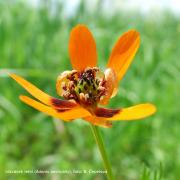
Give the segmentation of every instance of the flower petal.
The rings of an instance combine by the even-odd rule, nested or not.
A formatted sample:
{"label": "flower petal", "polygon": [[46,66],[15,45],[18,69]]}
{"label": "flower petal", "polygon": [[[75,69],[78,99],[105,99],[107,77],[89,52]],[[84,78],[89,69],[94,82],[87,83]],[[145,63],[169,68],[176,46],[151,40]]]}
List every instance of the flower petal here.
{"label": "flower petal", "polygon": [[95,41],[92,34],[91,33],[85,25],[78,25],[74,28],[73,28],[70,34],[69,47],[69,51],[71,63],[74,69],[77,70],[82,70],[86,68],[87,67],[95,67],[97,62],[97,54]]}
{"label": "flower petal", "polygon": [[90,116],[82,119],[85,119],[83,120],[90,122],[91,124],[103,127],[108,128],[112,127],[112,123],[109,121],[105,120],[102,118],[101,118],[94,116]]}
{"label": "flower petal", "polygon": [[[101,117],[105,117],[102,119],[111,121],[120,120],[135,120],[144,118],[149,116],[155,113],[156,111],[156,107],[152,104],[147,103],[145,104],[141,104],[126,108],[121,109],[113,114],[114,113],[104,113],[106,112],[100,113],[96,113],[96,116]],[[102,114],[110,114],[109,117],[108,117]],[[110,110],[109,110],[110,112],[112,111]],[[108,118],[105,118],[106,117]]]}
{"label": "flower petal", "polygon": [[76,108],[68,110],[69,111],[62,112],[57,109],[52,109],[54,108],[45,105],[26,96],[20,96],[21,101],[22,101],[28,105],[40,111],[56,118],[63,119],[61,120],[67,121],[78,118],[89,116],[90,114],[89,112],[82,108]]}
{"label": "flower petal", "polygon": [[14,74],[10,74],[11,79],[12,78],[25,89],[33,96],[37,99],[44,103],[45,104],[52,106],[55,106],[57,108],[71,108],[77,106],[77,104],[71,101],[56,99],[58,98],[54,98],[47,94],[42,91],[32,84],[26,80],[19,76]]}
{"label": "flower petal", "polygon": [[117,42],[114,47],[110,56],[107,66],[111,68],[116,72],[119,81],[120,80],[121,80],[126,72],[134,57],[139,47],[140,43],[140,37],[139,33],[135,30],[130,30],[122,35]]}
{"label": "flower petal", "polygon": [[63,100],[56,98],[51,97],[50,102],[50,106],[52,106],[57,109],[66,108],[72,109],[70,108],[81,107],[79,105],[72,100],[73,101],[69,100]]}
{"label": "flower petal", "polygon": [[118,80],[116,74],[112,68],[108,68],[104,71],[105,77],[106,84],[105,82],[105,84],[106,92],[104,96],[102,96],[99,103],[103,105],[109,104],[108,103],[110,98],[114,97],[117,93],[118,89]]}
{"label": "flower petal", "polygon": [[100,107],[96,108],[96,110],[94,112],[97,117],[108,118],[112,117],[117,114],[122,110],[120,109],[115,109],[101,108]]}

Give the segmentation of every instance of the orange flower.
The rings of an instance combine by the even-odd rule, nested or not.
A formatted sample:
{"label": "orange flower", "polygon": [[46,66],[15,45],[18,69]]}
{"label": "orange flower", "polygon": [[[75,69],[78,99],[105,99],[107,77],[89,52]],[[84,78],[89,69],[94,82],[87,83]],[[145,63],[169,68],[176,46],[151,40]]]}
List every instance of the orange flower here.
{"label": "orange flower", "polygon": [[91,33],[85,25],[78,25],[71,31],[69,43],[69,51],[71,63],[73,67],[73,71],[66,71],[59,75],[56,86],[58,95],[62,96],[65,100],[55,98],[43,92],[35,86],[21,77],[14,74],[10,74],[10,77],[16,81],[33,96],[39,101],[39,102],[26,96],[20,96],[20,99],[25,103],[34,108],[51,116],[67,121],[71,121],[78,118],[81,118],[95,125],[106,127],[111,127],[113,121],[122,120],[137,120],[151,115],[156,112],[156,107],[149,103],[136,105],[131,107],[126,108],[110,109],[97,106],[100,105],[106,105],[111,97],[115,96],[117,92],[118,83],[123,77],[132,61],[132,60],[136,53],[140,43],[140,37],[138,32],[134,30],[131,30],[125,33],[120,37],[112,51],[105,71],[103,73],[97,66],[97,54],[95,41]]}

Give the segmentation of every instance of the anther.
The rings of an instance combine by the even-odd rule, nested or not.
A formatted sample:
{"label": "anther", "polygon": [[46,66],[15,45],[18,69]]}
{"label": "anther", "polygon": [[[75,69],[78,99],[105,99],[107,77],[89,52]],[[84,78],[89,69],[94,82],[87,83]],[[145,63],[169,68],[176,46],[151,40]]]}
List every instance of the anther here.
{"label": "anther", "polygon": [[99,70],[99,69],[95,67],[96,68],[87,68],[83,71],[78,71],[74,70],[69,72],[69,71],[62,73],[59,78],[57,82],[57,88],[58,94],[62,96],[66,99],[72,99],[81,104],[85,106],[96,106],[102,97],[106,95],[106,81],[104,73]]}

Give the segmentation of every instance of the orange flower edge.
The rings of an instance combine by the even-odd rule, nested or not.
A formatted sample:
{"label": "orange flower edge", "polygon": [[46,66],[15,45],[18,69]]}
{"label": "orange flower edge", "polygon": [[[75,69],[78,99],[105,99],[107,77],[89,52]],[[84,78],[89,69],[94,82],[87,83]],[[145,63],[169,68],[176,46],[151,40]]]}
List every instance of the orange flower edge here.
{"label": "orange flower edge", "polygon": [[107,65],[107,69],[103,72],[97,67],[96,68],[97,58],[96,45],[93,36],[89,30],[85,25],[77,25],[72,31],[70,35],[69,46],[70,59],[74,70],[70,71],[65,71],[58,76],[56,87],[58,95],[62,96],[65,100],[55,98],[45,93],[32,84],[16,74],[10,74],[11,79],[12,78],[31,94],[37,101],[26,96],[20,96],[21,100],[28,105],[46,114],[66,121],[70,121],[74,119],[81,118],[88,122],[92,123],[92,124],[104,127],[111,127],[113,121],[122,120],[136,120],[144,118],[151,115],[156,112],[156,107],[152,104],[148,103],[136,105],[128,108],[123,108],[111,109],[99,107],[99,105],[105,105],[109,102],[110,98],[116,95],[118,88],[118,82],[122,79],[131,63],[136,53],[140,43],[140,37],[138,32],[134,30],[130,30],[121,36],[112,51]]}

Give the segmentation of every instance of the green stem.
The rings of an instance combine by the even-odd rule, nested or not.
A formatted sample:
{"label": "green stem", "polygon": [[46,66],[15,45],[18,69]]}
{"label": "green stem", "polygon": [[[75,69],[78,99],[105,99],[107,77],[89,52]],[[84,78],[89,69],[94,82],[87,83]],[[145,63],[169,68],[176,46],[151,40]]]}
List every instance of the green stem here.
{"label": "green stem", "polygon": [[103,160],[104,166],[107,171],[107,176],[108,180],[112,180],[114,179],[113,176],[111,166],[108,159],[105,149],[102,137],[101,136],[99,130],[97,126],[91,125],[91,128],[95,138],[97,144],[102,158]]}

